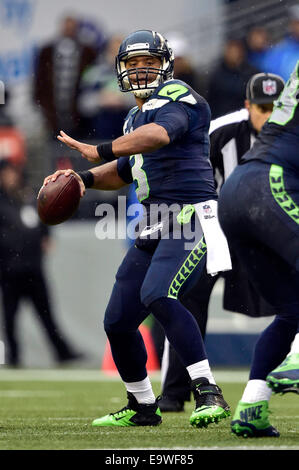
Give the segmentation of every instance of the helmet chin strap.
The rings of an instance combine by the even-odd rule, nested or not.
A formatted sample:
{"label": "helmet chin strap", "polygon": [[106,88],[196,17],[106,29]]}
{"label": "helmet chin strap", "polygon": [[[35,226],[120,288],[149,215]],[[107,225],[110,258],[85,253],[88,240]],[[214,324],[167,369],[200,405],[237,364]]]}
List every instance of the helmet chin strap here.
{"label": "helmet chin strap", "polygon": [[154,93],[155,89],[140,89],[136,90],[132,90],[132,94],[133,93],[135,97],[143,99],[148,97],[152,95]]}
{"label": "helmet chin strap", "polygon": [[156,88],[160,85],[161,81],[161,79],[157,78],[152,82],[147,85],[154,87],[152,88],[138,88],[134,89],[134,84],[133,87],[132,93],[133,93],[135,97],[143,99],[147,98],[153,94]]}

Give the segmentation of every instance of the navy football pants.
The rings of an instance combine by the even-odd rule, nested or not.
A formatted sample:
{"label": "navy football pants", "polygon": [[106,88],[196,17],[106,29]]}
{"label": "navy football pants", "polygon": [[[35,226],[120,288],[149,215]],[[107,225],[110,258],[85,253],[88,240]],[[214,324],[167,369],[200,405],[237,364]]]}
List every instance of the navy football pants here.
{"label": "navy football pants", "polygon": [[234,252],[245,267],[252,282],[267,301],[281,312],[261,335],[256,346],[250,375],[250,379],[260,379],[264,380],[269,372],[279,365],[289,351],[291,343],[298,329],[299,313],[299,183],[297,175],[278,166],[253,161],[246,164],[238,166],[225,183],[220,193],[219,204],[219,219],[224,232]]}
{"label": "navy football pants", "polygon": [[185,240],[163,239],[158,241],[154,252],[149,252],[134,246],[130,248],[121,265],[116,275],[116,280],[105,315],[104,325],[111,347],[113,358],[124,382],[131,382],[143,380],[147,376],[146,367],[147,355],[141,334],[137,328],[151,312],[161,324],[170,342],[176,350],[185,366],[195,363],[206,358],[206,353],[198,325],[191,313],[180,303],[179,297],[195,284],[206,264],[206,247],[201,231],[189,250],[185,250]]}

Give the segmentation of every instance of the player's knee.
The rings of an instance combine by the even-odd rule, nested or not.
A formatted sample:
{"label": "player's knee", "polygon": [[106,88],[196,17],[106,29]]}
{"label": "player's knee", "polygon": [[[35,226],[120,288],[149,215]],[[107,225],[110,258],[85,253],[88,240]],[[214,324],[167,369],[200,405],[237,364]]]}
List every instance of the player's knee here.
{"label": "player's knee", "polygon": [[122,310],[120,305],[114,302],[110,302],[106,310],[104,320],[104,329],[107,335],[115,333],[124,333],[129,330],[127,319],[126,321],[126,316]]}
{"label": "player's knee", "polygon": [[109,337],[109,334],[112,333],[117,330],[117,325],[109,319],[109,316],[107,316],[107,309],[105,315],[105,316],[103,324],[104,326],[104,330]]}
{"label": "player's knee", "polygon": [[116,333],[124,331],[126,323],[125,319],[125,315],[123,314],[121,290],[116,282],[114,286],[111,297],[105,312],[104,321],[104,329],[107,335],[111,333]]}
{"label": "player's knee", "polygon": [[125,322],[120,319],[118,320],[112,320],[108,317],[106,318],[105,316],[104,323],[104,329],[107,335],[108,336],[112,334],[115,334],[124,333],[126,330]]}
{"label": "player's knee", "polygon": [[146,306],[147,308],[156,300],[162,297],[167,297],[167,292],[163,292],[161,285],[161,283],[155,282],[154,283],[152,279],[151,282],[144,282],[141,288],[140,293],[141,300],[142,304]]}
{"label": "player's knee", "polygon": [[128,283],[123,280],[117,279],[114,285],[110,299],[105,312],[104,321],[104,328],[107,335],[115,333],[117,334],[122,333],[126,333],[130,331],[135,331],[139,325],[139,315],[138,317],[140,301],[138,291],[133,285],[133,288],[128,285]]}

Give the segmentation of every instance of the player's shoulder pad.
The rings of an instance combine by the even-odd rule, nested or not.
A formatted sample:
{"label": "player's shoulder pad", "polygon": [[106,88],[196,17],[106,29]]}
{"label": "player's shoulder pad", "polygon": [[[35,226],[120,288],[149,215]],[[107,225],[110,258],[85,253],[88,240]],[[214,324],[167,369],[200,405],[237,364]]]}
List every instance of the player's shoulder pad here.
{"label": "player's shoulder pad", "polygon": [[181,102],[195,105],[197,102],[196,98],[192,94],[190,89],[184,81],[172,79],[167,81],[160,85],[156,92],[156,97],[159,98],[166,99],[171,102]]}
{"label": "player's shoulder pad", "polygon": [[136,107],[131,108],[126,117],[124,121],[123,128],[123,134],[125,134],[129,132],[129,131],[128,127],[131,119],[138,110],[139,109],[138,106],[134,106]]}
{"label": "player's shoulder pad", "polygon": [[125,121],[126,121],[135,114],[138,110],[139,109],[138,106],[134,106],[134,107],[130,109],[125,119]]}

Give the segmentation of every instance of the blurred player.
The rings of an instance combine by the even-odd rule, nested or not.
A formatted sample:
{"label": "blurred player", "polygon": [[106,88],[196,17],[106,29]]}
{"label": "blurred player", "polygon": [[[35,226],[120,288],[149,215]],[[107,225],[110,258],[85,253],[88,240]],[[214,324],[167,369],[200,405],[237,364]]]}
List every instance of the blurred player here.
{"label": "blurred player", "polygon": [[[238,435],[260,437],[267,436],[276,438],[280,434],[268,421],[268,403],[272,392],[265,381],[272,376],[271,371],[277,367],[288,353],[294,337],[294,329],[298,328],[299,312],[299,163],[298,155],[299,137],[299,61],[275,104],[272,114],[260,133],[252,149],[243,156],[241,163],[224,184],[219,197],[219,215],[221,224],[234,251],[247,270],[251,280],[264,298],[280,312],[269,326],[262,332],[256,345],[249,378],[242,397],[235,412],[231,425],[233,433]],[[287,357],[289,365],[287,369],[290,382],[298,382],[299,374],[299,366],[298,353]],[[285,366],[281,365],[280,372]]]}
{"label": "blurred player", "polygon": [[22,358],[17,321],[20,310],[20,304],[24,299],[31,302],[38,319],[44,330],[58,362],[63,363],[83,358],[81,354],[77,353],[65,338],[53,311],[51,297],[44,270],[44,256],[51,244],[49,231],[46,226],[40,223],[35,207],[34,194],[30,187],[26,184],[24,171],[23,167],[17,166],[9,159],[1,159],[0,165],[0,281],[4,332],[8,351],[6,362],[9,366],[18,367],[22,366]]}
{"label": "blurred player", "polygon": [[[167,337],[180,356],[190,376],[196,405],[190,419],[191,424],[200,427],[227,417],[230,412],[211,371],[198,325],[188,310],[180,303],[179,298],[195,282],[206,267],[206,255],[208,260],[207,269],[218,270],[230,269],[231,265],[227,244],[217,220],[217,200],[212,169],[209,160],[209,137],[210,111],[207,102],[182,81],[172,79],[174,59],[172,52],[163,36],[153,31],[138,31],[129,35],[122,43],[116,60],[118,81],[121,91],[134,93],[137,105],[128,114],[124,127],[125,135],[109,143],[92,146],[75,141],[61,131],[60,140],[83,154],[90,161],[95,162],[119,159],[80,174],[82,179],[77,175],[84,194],[85,186],[97,189],[116,189],[134,180],[139,201],[143,203],[145,211],[143,226],[134,246],[130,248],[117,273],[113,291],[105,314],[104,325],[111,347],[114,360],[127,391],[128,405],[120,411],[95,420],[93,426],[109,426],[156,425],[161,423],[161,415],[146,369],[146,350],[138,327],[145,318],[151,312],[164,328]],[[187,249],[186,226],[195,231],[193,239]],[[211,235],[209,240],[204,239],[203,222]],[[170,214],[168,209],[175,203],[179,207]],[[45,179],[45,184],[61,172],[57,173]],[[209,217],[203,221],[205,212],[209,210]],[[197,213],[202,221],[197,223]],[[212,266],[208,264],[212,255]],[[221,256],[215,253],[218,248]]]}
{"label": "blurred player", "polygon": [[[227,114],[211,121],[210,130],[210,158],[219,188],[240,161],[245,152],[251,148],[262,127],[269,117],[273,109],[273,102],[278,98],[284,87],[284,80],[275,74],[259,73],[252,76],[246,86],[246,97],[243,109]],[[226,310],[244,314],[254,317],[275,315],[275,310],[268,305],[261,296],[257,294],[242,267],[234,257],[232,252],[233,269],[224,274],[225,279],[223,305]],[[162,398],[159,403],[161,411],[172,412],[182,411],[184,407],[184,402],[190,400],[190,383],[188,374],[173,348],[172,348],[166,340],[162,363]],[[206,273],[201,276],[199,281],[191,291],[186,294],[182,301],[196,319],[202,331],[207,322],[209,302],[215,284],[219,276],[212,277]]]}

